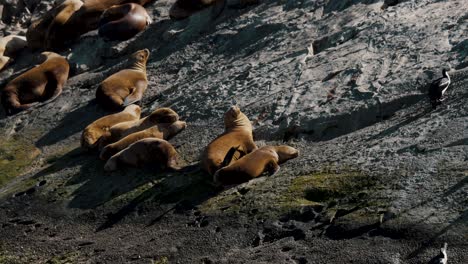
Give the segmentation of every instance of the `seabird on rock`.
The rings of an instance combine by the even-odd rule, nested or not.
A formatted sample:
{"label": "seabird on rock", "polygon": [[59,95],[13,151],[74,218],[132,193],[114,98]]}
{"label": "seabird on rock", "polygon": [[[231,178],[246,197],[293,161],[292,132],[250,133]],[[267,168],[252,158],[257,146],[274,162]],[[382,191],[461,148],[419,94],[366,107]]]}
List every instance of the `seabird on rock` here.
{"label": "seabird on rock", "polygon": [[447,254],[446,249],[447,251],[447,243],[444,243],[444,247],[440,249],[440,251],[439,255],[436,256],[428,263],[433,264],[447,264],[448,257]]}
{"label": "seabird on rock", "polygon": [[437,109],[436,108],[438,104],[439,106],[444,99],[442,99],[449,86],[451,82],[450,78],[446,69],[443,69],[442,72],[443,77],[440,78],[432,82],[431,85],[429,89],[429,96],[431,104],[433,109]]}

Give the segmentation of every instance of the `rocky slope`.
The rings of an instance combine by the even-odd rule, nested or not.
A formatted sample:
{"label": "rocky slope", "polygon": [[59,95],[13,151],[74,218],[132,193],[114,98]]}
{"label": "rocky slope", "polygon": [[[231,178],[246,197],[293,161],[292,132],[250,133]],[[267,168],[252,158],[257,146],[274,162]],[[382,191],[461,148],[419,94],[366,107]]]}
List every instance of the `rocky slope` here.
{"label": "rocky slope", "polygon": [[[283,1],[263,0],[257,5],[238,7],[228,0],[226,5],[208,8],[182,21],[171,21],[167,15],[173,0],[158,0],[146,7],[155,22],[145,31],[127,42],[105,42],[92,31],[64,53],[72,64],[72,75],[62,95],[51,104],[0,120],[0,263],[357,263],[429,263],[444,242],[448,243],[449,263],[468,263],[467,131],[468,41],[468,6],[464,0],[385,1],[363,0],[321,0]],[[105,173],[96,153],[86,153],[78,147],[82,128],[107,113],[94,102],[95,90],[100,81],[124,66],[127,55],[143,47],[152,51],[148,65],[149,87],[141,104],[145,114],[161,106],[172,107],[188,124],[187,129],[172,140],[187,167],[183,173],[167,173],[145,169],[129,169],[111,174]],[[265,177],[225,190],[214,189],[208,175],[198,169],[198,158],[203,148],[222,130],[222,115],[235,101],[254,123],[256,142],[260,145],[285,143],[300,149],[300,157],[283,165],[279,173],[272,177]],[[23,33],[30,20],[51,7],[51,1],[24,1],[24,5],[3,13],[4,33]],[[443,106],[432,112],[426,97],[427,83],[439,76],[443,67],[451,69],[452,83]],[[0,73],[2,86],[10,79],[31,66],[31,53],[25,50],[11,67]],[[4,11],[10,1],[3,1]]]}

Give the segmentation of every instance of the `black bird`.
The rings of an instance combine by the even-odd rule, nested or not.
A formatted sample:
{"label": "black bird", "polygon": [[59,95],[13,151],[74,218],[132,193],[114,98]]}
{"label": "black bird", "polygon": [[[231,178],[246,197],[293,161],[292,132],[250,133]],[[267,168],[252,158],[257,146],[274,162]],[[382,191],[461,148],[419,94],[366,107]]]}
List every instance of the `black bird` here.
{"label": "black bird", "polygon": [[437,105],[440,105],[443,100],[444,93],[445,93],[451,82],[450,78],[446,69],[443,69],[442,72],[443,77],[433,81],[430,86],[428,95],[433,109],[436,109]]}

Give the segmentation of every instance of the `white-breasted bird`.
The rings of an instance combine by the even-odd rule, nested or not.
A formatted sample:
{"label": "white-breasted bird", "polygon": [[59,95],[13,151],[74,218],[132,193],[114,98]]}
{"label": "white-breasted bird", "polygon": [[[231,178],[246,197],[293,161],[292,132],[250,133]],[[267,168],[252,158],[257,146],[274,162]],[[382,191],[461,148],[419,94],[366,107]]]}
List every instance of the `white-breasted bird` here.
{"label": "white-breasted bird", "polygon": [[440,105],[443,100],[444,100],[443,97],[449,86],[451,82],[450,76],[448,75],[448,71],[445,69],[443,69],[442,72],[443,77],[433,81],[430,86],[428,95],[433,109],[436,109],[437,105]]}

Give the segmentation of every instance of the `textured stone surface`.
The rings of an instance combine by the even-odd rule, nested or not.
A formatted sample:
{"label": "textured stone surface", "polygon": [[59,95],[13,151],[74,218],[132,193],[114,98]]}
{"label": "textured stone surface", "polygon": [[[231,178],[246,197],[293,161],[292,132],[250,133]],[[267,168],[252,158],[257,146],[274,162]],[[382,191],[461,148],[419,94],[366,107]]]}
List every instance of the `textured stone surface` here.
{"label": "textured stone surface", "polygon": [[[73,75],[61,96],[51,104],[11,117],[0,117],[0,127],[5,140],[26,139],[41,152],[18,177],[0,189],[0,259],[18,258],[27,263],[44,262],[58,256],[80,263],[148,263],[152,260],[186,263],[383,263],[427,263],[444,243],[448,243],[449,263],[467,263],[467,152],[468,8],[464,0],[384,1],[346,0],[259,1],[257,5],[239,6],[230,0],[223,10],[213,6],[181,21],[169,21],[168,11],[173,1],[158,0],[146,7],[155,22],[145,31],[125,42],[105,42],[94,32],[88,33],[62,54],[70,60]],[[144,115],[161,106],[174,108],[188,124],[188,128],[172,140],[187,167],[183,173],[163,173],[145,169],[106,174],[96,153],[85,153],[78,148],[80,133],[86,125],[107,113],[94,102],[95,90],[100,81],[124,66],[127,55],[143,47],[152,51],[148,65],[149,86],[142,103]],[[262,178],[222,191],[212,187],[209,176],[198,169],[197,161],[202,150],[222,129],[222,114],[235,101],[253,122],[258,145],[285,143],[300,149],[300,157],[283,165],[278,175]],[[426,97],[427,83],[439,77],[443,67],[451,69],[452,85],[442,106],[433,112]],[[11,67],[0,73],[1,85],[30,66],[31,54],[25,50]],[[21,23],[6,26],[3,31],[22,32],[30,19],[44,11],[38,8]],[[42,1],[38,6],[49,6],[50,1]]]}

